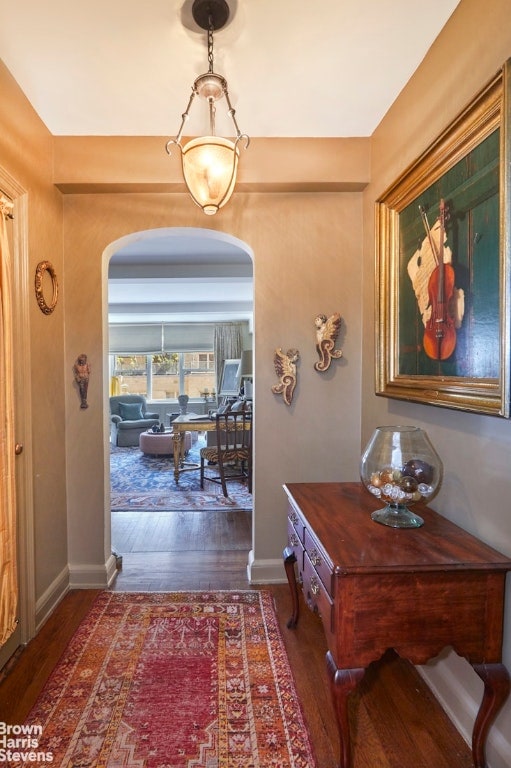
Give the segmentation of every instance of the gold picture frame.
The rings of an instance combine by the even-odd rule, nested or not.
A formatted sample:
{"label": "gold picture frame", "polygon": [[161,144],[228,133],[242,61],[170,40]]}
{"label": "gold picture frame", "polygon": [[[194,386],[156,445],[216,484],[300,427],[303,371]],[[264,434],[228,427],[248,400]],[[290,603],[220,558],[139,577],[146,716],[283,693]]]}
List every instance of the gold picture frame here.
{"label": "gold picture frame", "polygon": [[[53,265],[48,261],[40,261],[36,268],[34,286],[37,303],[42,313],[48,315],[53,312],[56,306],[58,298],[58,283],[56,274]],[[48,274],[51,282],[51,299],[47,300],[44,295],[45,283],[45,275]]]}
{"label": "gold picture frame", "polygon": [[376,395],[509,418],[510,352],[510,129],[510,64],[509,60],[477,97],[402,176],[376,201],[376,311]]}

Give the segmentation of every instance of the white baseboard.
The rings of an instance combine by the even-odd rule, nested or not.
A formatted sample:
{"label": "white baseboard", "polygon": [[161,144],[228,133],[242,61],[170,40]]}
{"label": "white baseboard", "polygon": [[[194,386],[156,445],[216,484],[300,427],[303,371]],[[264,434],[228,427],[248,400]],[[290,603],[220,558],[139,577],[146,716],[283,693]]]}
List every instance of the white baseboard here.
{"label": "white baseboard", "polygon": [[35,611],[36,615],[35,628],[35,632],[37,633],[58,604],[63,598],[69,589],[69,569],[67,565],[54,580],[47,589],[36,602]]}
{"label": "white baseboard", "polygon": [[117,565],[117,556],[113,554],[108,558],[106,565],[107,587],[111,586],[116,577],[118,572]]}
{"label": "white baseboard", "polygon": [[110,555],[107,561],[103,566],[99,565],[88,565],[84,564],[76,565],[69,564],[69,589],[104,589],[111,585],[116,575],[116,559],[114,555]]}
{"label": "white baseboard", "polygon": [[[469,691],[454,671],[448,656],[446,658],[435,662],[435,668],[434,672],[426,666],[417,667],[419,672],[467,744],[471,747],[472,739],[472,729],[482,698],[482,682],[477,678],[477,687],[481,689],[481,696],[475,699],[473,691]],[[487,768],[510,768],[509,755],[511,755],[511,733],[508,728],[505,733],[503,728],[499,728],[498,716],[496,721],[490,728],[486,746]],[[453,691],[452,698],[448,692]],[[436,684],[441,681],[441,685]]]}
{"label": "white baseboard", "polygon": [[250,550],[247,568],[247,575],[250,584],[279,583],[284,583],[287,581],[282,559],[255,559],[252,551]]}

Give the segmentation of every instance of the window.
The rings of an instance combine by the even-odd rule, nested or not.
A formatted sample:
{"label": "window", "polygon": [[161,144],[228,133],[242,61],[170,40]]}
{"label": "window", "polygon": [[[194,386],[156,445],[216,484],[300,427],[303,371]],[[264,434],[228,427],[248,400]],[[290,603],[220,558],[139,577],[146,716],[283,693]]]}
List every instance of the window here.
{"label": "window", "polygon": [[214,353],[210,352],[167,352],[150,355],[111,355],[112,376],[118,378],[121,394],[142,394],[149,400],[177,400],[178,395],[187,394],[191,400],[199,400],[205,391],[212,393],[216,387]]}

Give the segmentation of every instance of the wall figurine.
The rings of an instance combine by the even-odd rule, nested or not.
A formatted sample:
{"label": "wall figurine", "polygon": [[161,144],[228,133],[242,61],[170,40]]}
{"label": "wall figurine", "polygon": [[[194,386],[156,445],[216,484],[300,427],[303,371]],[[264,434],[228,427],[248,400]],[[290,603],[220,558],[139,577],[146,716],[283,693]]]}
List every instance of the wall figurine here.
{"label": "wall figurine", "polygon": [[289,349],[284,354],[281,348],[276,348],[274,358],[274,365],[276,373],[279,378],[279,382],[271,387],[273,394],[282,394],[284,401],[287,405],[291,405],[296,384],[297,376],[296,367],[296,363],[299,358],[299,351],[293,348]]}
{"label": "wall figurine", "polygon": [[330,366],[332,359],[339,359],[343,353],[341,349],[335,349],[335,343],[341,327],[341,314],[335,313],[328,318],[325,314],[320,314],[315,318],[316,336],[316,347],[320,360],[314,364],[314,370],[321,372],[327,371]]}
{"label": "wall figurine", "polygon": [[88,408],[87,396],[90,372],[91,372],[91,367],[88,361],[87,355],[82,353],[77,358],[73,367],[74,378],[78,386],[81,401],[80,408],[84,409]]}

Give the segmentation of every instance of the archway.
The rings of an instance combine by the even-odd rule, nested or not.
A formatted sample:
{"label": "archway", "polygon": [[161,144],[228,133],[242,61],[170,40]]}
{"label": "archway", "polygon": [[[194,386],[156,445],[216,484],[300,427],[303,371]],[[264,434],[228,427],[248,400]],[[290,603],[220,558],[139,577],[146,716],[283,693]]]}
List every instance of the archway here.
{"label": "archway", "polygon": [[[135,232],[111,243],[103,254],[103,279],[112,281],[114,288],[108,291],[108,316],[116,324],[123,323],[210,323],[247,320],[247,279],[250,278],[250,298],[249,325],[251,338],[247,348],[253,348],[253,253],[248,245],[227,233],[204,229],[203,228],[162,228]],[[110,468],[105,457],[105,487],[110,488]],[[112,514],[109,506],[105,512],[106,524],[112,531]],[[108,327],[105,328],[104,351],[108,354]],[[253,538],[254,505],[252,505],[250,537]],[[178,300],[172,296],[176,284],[179,290]],[[105,370],[110,372],[109,365],[105,364]],[[155,410],[155,405],[151,402],[151,410]],[[170,410],[168,404],[162,412]]]}

